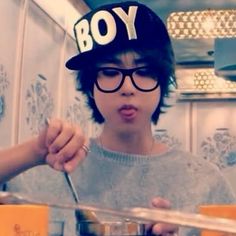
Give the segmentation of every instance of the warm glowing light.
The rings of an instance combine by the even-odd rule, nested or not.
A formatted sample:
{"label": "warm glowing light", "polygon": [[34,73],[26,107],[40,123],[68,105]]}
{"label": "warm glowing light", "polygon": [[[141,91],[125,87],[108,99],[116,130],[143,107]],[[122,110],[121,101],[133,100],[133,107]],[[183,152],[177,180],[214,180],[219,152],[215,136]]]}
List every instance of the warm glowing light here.
{"label": "warm glowing light", "polygon": [[177,70],[178,86],[180,90],[196,92],[202,92],[215,93],[213,92],[222,93],[228,93],[232,92],[235,93],[236,91],[236,82],[230,81],[223,78],[215,75],[214,70],[213,68],[199,68],[195,69],[182,69]]}
{"label": "warm glowing light", "polygon": [[203,21],[201,25],[204,30],[209,32],[209,31],[213,30],[215,26],[215,22],[213,20],[211,16],[207,16],[204,21]]}
{"label": "warm glowing light", "polygon": [[170,34],[173,38],[180,39],[186,39],[209,38],[227,38],[236,37],[236,9],[231,9],[227,10],[213,10],[197,11],[179,12],[175,12],[171,13],[167,20],[167,27]]}

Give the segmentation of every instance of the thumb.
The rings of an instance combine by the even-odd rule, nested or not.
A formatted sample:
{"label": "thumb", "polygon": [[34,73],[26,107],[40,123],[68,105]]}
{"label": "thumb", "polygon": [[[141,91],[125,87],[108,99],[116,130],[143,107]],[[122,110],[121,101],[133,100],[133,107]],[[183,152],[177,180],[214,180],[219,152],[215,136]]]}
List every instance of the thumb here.
{"label": "thumb", "polygon": [[163,198],[159,197],[154,197],[156,198],[153,198],[151,203],[153,207],[158,208],[169,209],[171,208],[171,204],[170,201],[167,200]]}

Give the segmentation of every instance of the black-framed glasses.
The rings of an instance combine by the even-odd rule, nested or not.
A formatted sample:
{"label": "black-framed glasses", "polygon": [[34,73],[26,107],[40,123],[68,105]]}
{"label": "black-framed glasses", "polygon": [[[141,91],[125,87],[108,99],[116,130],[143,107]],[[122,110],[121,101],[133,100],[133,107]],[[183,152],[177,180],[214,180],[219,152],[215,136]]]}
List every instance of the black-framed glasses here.
{"label": "black-framed glasses", "polygon": [[97,77],[95,83],[98,89],[99,90],[105,93],[110,93],[118,91],[122,86],[127,76],[131,79],[133,86],[138,90],[145,92],[149,92],[154,90],[159,86],[159,82],[157,74],[151,67],[147,66],[142,66],[144,67],[138,67],[130,69],[124,69],[113,67],[103,67],[97,68]]}

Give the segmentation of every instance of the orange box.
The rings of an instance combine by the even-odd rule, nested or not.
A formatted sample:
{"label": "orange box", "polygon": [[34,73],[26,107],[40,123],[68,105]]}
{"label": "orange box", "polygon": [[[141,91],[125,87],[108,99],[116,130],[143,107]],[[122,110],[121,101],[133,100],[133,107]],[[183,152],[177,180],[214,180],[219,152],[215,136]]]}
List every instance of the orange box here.
{"label": "orange box", "polygon": [[24,235],[37,236],[48,236],[49,209],[47,206],[31,205],[0,205],[0,236],[20,236]]}
{"label": "orange box", "polygon": [[[212,216],[217,217],[231,219],[235,219],[236,221],[236,205],[203,205],[199,207],[199,212],[204,215]],[[203,230],[201,232],[201,236],[235,236],[236,234],[226,233],[217,231]]]}

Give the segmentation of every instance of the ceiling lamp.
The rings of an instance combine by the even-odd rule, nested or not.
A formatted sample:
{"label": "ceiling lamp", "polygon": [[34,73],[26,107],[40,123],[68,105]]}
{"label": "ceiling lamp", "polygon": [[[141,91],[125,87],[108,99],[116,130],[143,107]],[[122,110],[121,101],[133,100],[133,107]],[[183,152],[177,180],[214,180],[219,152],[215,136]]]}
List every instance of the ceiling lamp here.
{"label": "ceiling lamp", "polygon": [[215,74],[224,78],[234,81],[236,81],[236,55],[235,51],[236,45],[236,9],[231,9],[227,10],[209,10],[197,11],[175,12],[171,13],[167,19],[167,25],[168,31],[171,37],[175,39],[214,39],[215,43],[214,50],[214,60]]}
{"label": "ceiling lamp", "polygon": [[171,13],[167,19],[167,26],[169,33],[173,38],[180,39],[189,39],[212,38],[227,38],[236,37],[236,9],[230,9],[228,10],[211,10],[197,11],[175,12]]}

